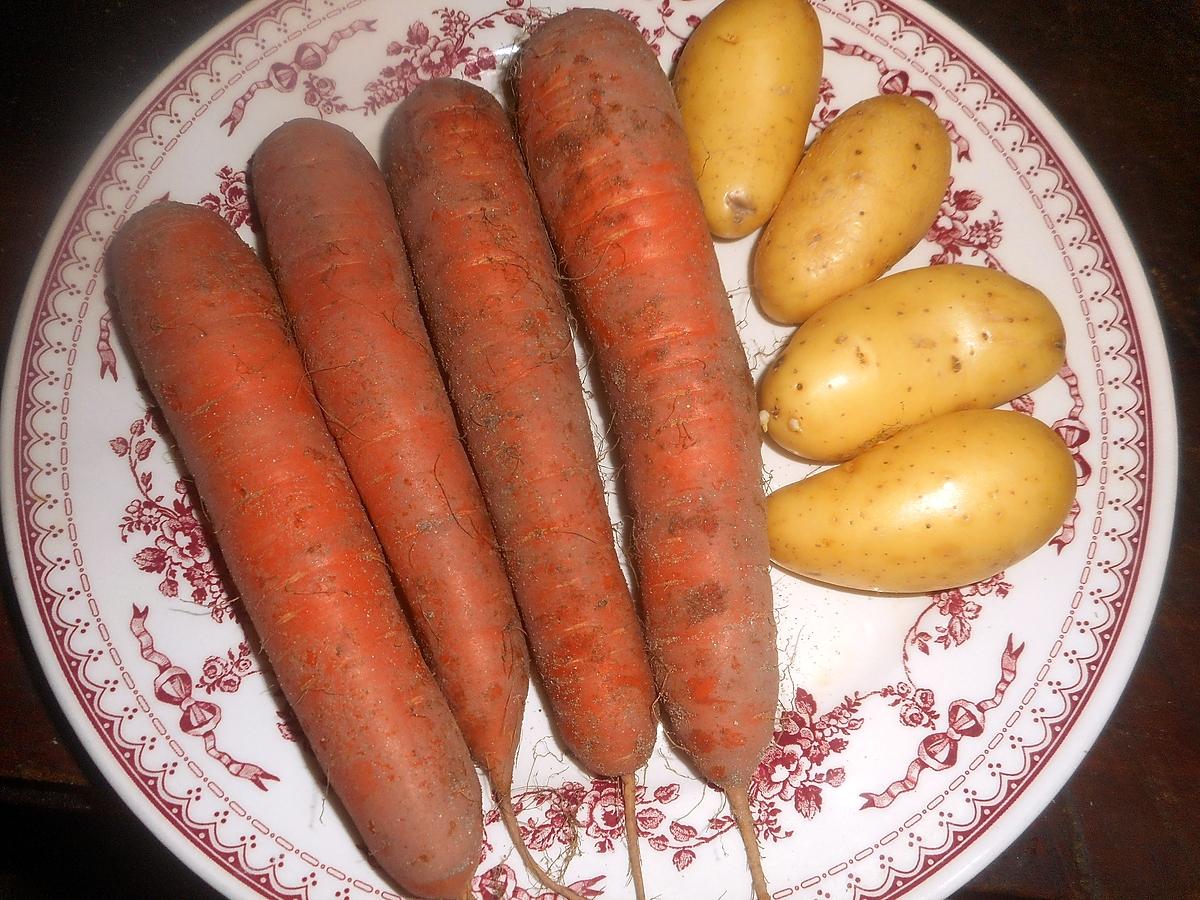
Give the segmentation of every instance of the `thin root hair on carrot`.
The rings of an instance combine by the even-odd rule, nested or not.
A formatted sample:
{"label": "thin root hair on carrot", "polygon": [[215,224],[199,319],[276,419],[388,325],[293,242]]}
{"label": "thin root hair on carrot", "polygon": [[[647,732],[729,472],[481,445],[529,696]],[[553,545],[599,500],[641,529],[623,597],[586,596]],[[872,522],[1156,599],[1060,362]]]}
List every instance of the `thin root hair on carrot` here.
{"label": "thin root hair on carrot", "polygon": [[497,793],[497,807],[517,853],[527,868],[545,886],[568,900],[587,900],[582,895],[556,880],[535,860],[525,843],[520,831],[520,827],[512,804],[511,795]]}

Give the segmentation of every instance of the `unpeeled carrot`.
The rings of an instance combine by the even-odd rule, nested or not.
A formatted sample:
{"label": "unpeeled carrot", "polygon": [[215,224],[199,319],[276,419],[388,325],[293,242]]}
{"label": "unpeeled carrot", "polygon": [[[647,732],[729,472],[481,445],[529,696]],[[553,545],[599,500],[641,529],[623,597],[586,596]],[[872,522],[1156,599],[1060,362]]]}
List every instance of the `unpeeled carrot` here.
{"label": "unpeeled carrot", "polygon": [[418,637],[475,758],[496,787],[510,784],[528,684],[528,665],[519,617],[482,496],[462,443],[425,327],[386,185],[371,155],[349,131],[316,119],[296,119],[278,128],[261,143],[252,160],[250,187],[262,223],[272,268],[317,396],[401,588]]}
{"label": "unpeeled carrot", "polygon": [[[551,247],[506,114],[489,92],[457,79],[437,79],[419,86],[402,103],[391,121],[385,145],[385,168],[427,320],[501,544],[535,664],[545,686],[557,732],[575,759],[590,772],[629,779],[647,760],[655,741],[654,688],[639,620],[617,557],[575,358],[574,345]],[[630,816],[626,828],[633,850],[637,841],[636,822]]]}
{"label": "unpeeled carrot", "polygon": [[280,684],[320,764],[376,861],[408,891],[428,897],[457,897],[467,889],[481,853],[481,791],[467,749],[444,698],[420,656],[396,598],[378,544],[316,402],[269,275],[252,252],[218,215],[198,207],[162,202],[134,215],[115,235],[107,257],[109,281],[121,324],[203,501],[225,561]]}
{"label": "unpeeled carrot", "polygon": [[637,29],[616,13],[580,9],[549,19],[525,43],[514,65],[518,132],[542,210],[581,318],[595,349],[614,420],[634,517],[634,556],[650,648],[670,733],[706,778],[725,789],[745,840],[757,894],[767,896],[747,801],[749,782],[771,738],[779,681],[753,388],[692,176],[680,118],[667,78]]}

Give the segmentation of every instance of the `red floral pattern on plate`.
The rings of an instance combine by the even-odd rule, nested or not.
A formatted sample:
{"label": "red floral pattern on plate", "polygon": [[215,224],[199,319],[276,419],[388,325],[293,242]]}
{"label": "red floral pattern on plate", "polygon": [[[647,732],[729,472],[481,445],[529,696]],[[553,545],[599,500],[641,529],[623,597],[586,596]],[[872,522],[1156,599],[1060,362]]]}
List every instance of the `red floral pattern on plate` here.
{"label": "red floral pattern on plate", "polygon": [[139,534],[154,540],[133,556],[134,563],[144,572],[161,575],[157,590],[166,598],[182,597],[208,609],[215,620],[222,621],[233,606],[233,601],[202,524],[197,516],[188,484],[182,480],[174,481],[172,498],[167,502],[165,495],[155,492],[153,473],[144,466],[158,442],[156,421],[152,412],[148,412],[129,426],[128,435],[114,438],[109,443],[112,452],[126,461],[138,494],[126,505],[119,525],[122,543]]}
{"label": "red floral pattern on plate", "polygon": [[495,27],[495,18],[503,16],[505,21],[522,27],[538,15],[536,10],[521,11],[522,0],[511,0],[508,10],[496,10],[475,19],[460,11],[448,9],[436,10],[441,22],[436,32],[422,22],[415,22],[410,25],[403,39],[390,42],[386,51],[389,57],[395,57],[397,61],[381,69],[377,78],[366,85],[366,96],[359,108],[372,114],[399,101],[421,83],[440,77],[447,77],[459,69],[464,77],[477,81],[483,72],[497,69],[497,59],[489,46],[473,46],[469,43],[477,31]]}
{"label": "red floral pattern on plate", "polygon": [[989,218],[983,220],[970,216],[982,203],[982,196],[975,190],[955,189],[955,179],[952,177],[936,218],[924,238],[942,249],[930,256],[929,265],[963,262],[981,262],[988,267],[996,269],[1002,268],[994,252],[1000,245],[1003,235],[1003,221],[994,209]]}
{"label": "red floral pattern on plate", "polygon": [[[793,835],[781,822],[781,815],[789,810],[804,818],[814,818],[822,807],[823,787],[838,787],[846,780],[842,767],[823,767],[829,757],[846,749],[848,735],[862,726],[858,698],[849,698],[820,717],[811,693],[797,689],[791,707],[783,712],[772,742],[752,779],[749,795],[755,829],[763,840],[778,841]],[[517,791],[512,798],[523,840],[532,851],[544,853],[558,849],[577,851],[582,847],[598,853],[610,853],[624,842],[625,817],[622,793],[616,780],[595,777],[587,784],[569,781],[557,787]],[[697,822],[685,822],[688,812],[667,810],[682,795],[679,782],[662,784],[652,790],[645,784],[634,788],[638,833],[654,851],[669,853],[675,869],[684,870],[696,859],[696,850],[737,828],[730,815],[716,815]],[[493,809],[485,817],[485,825],[499,827],[499,812]]]}
{"label": "red floral pattern on plate", "polygon": [[[930,644],[946,649],[963,644],[971,637],[972,629],[971,623],[980,616],[983,606],[975,598],[992,595],[1002,599],[1011,591],[1012,587],[1002,572],[972,585],[931,593],[931,601],[907,635],[905,654],[910,644],[926,655],[930,654]],[[945,619],[945,624],[935,624],[933,634],[919,628],[925,616],[935,610]]]}
{"label": "red floral pattern on plate", "polygon": [[233,649],[228,650],[222,655],[210,655],[204,661],[200,677],[195,682],[209,694],[216,692],[235,693],[241,686],[244,678],[259,671],[250,654],[249,644],[243,641],[238,644],[236,655]]}
{"label": "red floral pattern on plate", "polygon": [[218,180],[217,192],[210,192],[201,197],[198,204],[220,215],[234,230],[248,223],[254,231],[261,231],[260,227],[254,215],[247,186],[247,171],[243,169],[235,169],[229,165],[224,165],[215,173]]}
{"label": "red floral pattern on plate", "polygon": [[[556,892],[543,890],[535,893],[520,886],[516,871],[508,864],[499,864],[476,876],[472,882],[472,892],[482,900],[555,900],[560,896]],[[596,876],[591,878],[575,881],[565,886],[586,898],[599,898],[603,893],[599,886],[604,876]]]}

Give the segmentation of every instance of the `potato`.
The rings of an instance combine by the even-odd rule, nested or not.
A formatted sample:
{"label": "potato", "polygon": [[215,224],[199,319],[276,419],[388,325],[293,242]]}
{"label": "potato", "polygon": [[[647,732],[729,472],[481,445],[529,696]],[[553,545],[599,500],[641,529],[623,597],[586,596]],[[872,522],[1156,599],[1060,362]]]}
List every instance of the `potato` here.
{"label": "potato", "polygon": [[1030,554],[1056,533],[1069,511],[1075,493],[1076,471],[1072,456],[1058,434],[1034,418],[1013,411],[973,410],[948,414],[905,431],[848,462],[771,493],[767,501],[769,538],[773,560],[784,568],[822,582],[866,591],[911,593],[946,589],[987,578]]}
{"label": "potato", "polygon": [[951,151],[949,136],[934,112],[919,100],[899,95],[883,95],[858,103],[837,118],[813,143],[802,160],[756,248],[752,266],[753,293],[765,315],[782,323],[802,322],[830,300],[874,280],[901,259],[931,227],[948,186]]}
{"label": "potato", "polygon": [[1002,272],[982,267],[953,264],[912,270],[889,276],[831,302],[800,327],[760,381],[760,420],[765,430],[781,447],[819,463],[845,460],[906,427],[955,410],[993,407],[1033,389],[1048,380],[1063,365],[1065,336],[1062,321],[1048,299],[1038,290]]}
{"label": "potato", "polygon": [[759,228],[773,212],[801,158],[821,76],[822,40],[817,16],[806,0],[726,0],[706,16],[687,41],[674,75],[674,86],[689,144],[691,160],[711,232],[721,238],[739,238]]}

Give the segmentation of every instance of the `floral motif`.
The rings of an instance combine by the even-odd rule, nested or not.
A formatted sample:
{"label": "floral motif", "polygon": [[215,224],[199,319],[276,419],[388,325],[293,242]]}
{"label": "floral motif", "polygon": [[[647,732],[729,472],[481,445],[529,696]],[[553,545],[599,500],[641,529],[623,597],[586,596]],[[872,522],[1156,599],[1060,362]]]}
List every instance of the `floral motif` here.
{"label": "floral motif", "polygon": [[336,82],[329,77],[315,75],[310,73],[305,77],[304,84],[305,92],[303,100],[305,104],[315,109],[321,118],[345,111],[349,107],[336,92]]}
{"label": "floral motif", "polygon": [[260,229],[254,217],[247,188],[247,171],[224,165],[215,173],[219,182],[217,192],[205,194],[199,201],[199,205],[211,210],[219,215],[232,227],[236,229],[247,223],[256,231]]}
{"label": "floral motif", "polygon": [[276,727],[282,738],[290,742],[297,742],[297,736],[300,732],[299,727],[290,711],[277,710],[277,718]]}
{"label": "floral motif", "polygon": [[[539,893],[532,893],[519,885],[516,872],[512,867],[502,863],[491,868],[476,876],[472,882],[472,896],[478,896],[483,900],[556,900],[559,895],[552,891],[543,891]],[[599,886],[605,876],[596,876],[588,879],[576,881],[566,886],[581,896],[588,898],[599,898],[603,893]]]}
{"label": "floral motif", "polygon": [[971,635],[970,621],[977,618],[982,608],[977,602],[965,599],[959,590],[938,593],[936,602],[939,613],[948,618],[948,624],[944,627],[938,625],[939,636],[936,640],[944,646],[963,644]]}
{"label": "floral motif", "polygon": [[670,8],[670,0],[662,0],[657,10],[662,23],[653,28],[645,27],[642,23],[639,15],[630,9],[622,8],[617,10],[618,14],[625,18],[635,27],[639,30],[643,38],[655,53],[657,56],[662,54],[661,40],[667,32],[666,18],[674,14],[674,10]]}
{"label": "floral motif", "polygon": [[833,105],[835,101],[835,91],[831,81],[827,77],[821,76],[818,88],[817,104],[811,122],[818,130],[822,130],[841,114],[841,109]]}
{"label": "floral motif", "polygon": [[197,684],[210,694],[215,692],[234,693],[240,688],[243,678],[256,672],[248,643],[244,641],[238,645],[236,656],[233,650],[227,650],[224,656],[208,656],[203,664]]}
{"label": "floral motif", "polygon": [[423,22],[410,23],[403,40],[390,42],[385,52],[399,60],[381,69],[377,78],[365,85],[366,96],[362,105],[355,108],[371,115],[400,100],[418,85],[434,78],[449,76],[460,70],[463,77],[479,81],[483,72],[497,69],[497,61],[493,50],[486,46],[474,46],[470,43],[478,31],[495,27],[497,18],[517,27],[531,27],[548,15],[544,10],[526,4],[526,0],[506,0],[506,6],[473,19],[466,12],[444,8],[434,11],[441,21],[436,33]]}
{"label": "floral motif", "polygon": [[[499,21],[523,30],[533,28],[550,14],[545,9],[532,5],[530,0],[505,0],[505,5],[474,18],[463,11],[446,7],[433,10],[438,20],[435,28],[422,21],[411,22],[402,39],[390,41],[385,52],[396,59],[380,69],[377,76],[364,86],[362,103],[351,105],[342,98],[333,79],[309,74],[305,80],[305,102],[322,117],[351,110],[373,115],[400,100],[420,84],[435,78],[456,75],[479,82],[485,72],[496,70],[499,64],[494,50],[489,46],[475,43],[478,32],[496,27]],[[660,22],[653,26],[644,25],[638,14],[626,8],[616,11],[635,25],[656,54],[663,54],[663,40],[669,36],[678,42],[674,52],[677,56],[687,35],[671,27],[669,20],[676,13],[671,0],[660,0],[655,10]],[[685,18],[689,30],[700,22],[699,16],[690,15]],[[289,85],[279,89],[292,90],[294,74]]]}
{"label": "floral motif", "polygon": [[908,681],[900,681],[893,685],[887,685],[878,692],[878,696],[890,698],[889,706],[900,708],[899,718],[902,724],[911,727],[933,727],[940,714],[935,708],[936,698],[934,692],[928,688],[918,688]]}
{"label": "floral motif", "polygon": [[925,236],[926,240],[938,245],[941,249],[930,257],[930,265],[959,262],[966,252],[970,258],[982,258],[986,266],[995,269],[1003,269],[993,251],[1000,245],[1003,235],[1003,223],[994,209],[987,220],[972,219],[971,215],[981,204],[982,198],[975,190],[955,189],[952,177],[936,218]]}
{"label": "floral motif", "polygon": [[112,439],[108,445],[117,456],[126,460],[140,495],[126,505],[120,524],[121,540],[127,543],[132,535],[139,534],[152,539],[152,543],[135,553],[132,561],[143,571],[162,576],[157,589],[167,598],[179,598],[183,589],[190,601],[207,608],[215,620],[222,621],[233,606],[233,601],[217,563],[210,550],[208,538],[195,512],[188,485],[182,479],[174,483],[174,497],[166,503],[164,495],[154,493],[153,474],[141,468],[158,442],[153,414],[148,412],[130,426],[128,435]]}
{"label": "floral motif", "polygon": [[[971,622],[978,618],[983,608],[979,602],[968,598],[992,595],[1002,598],[1008,595],[1012,587],[1001,572],[985,580],[963,587],[932,593],[930,602],[910,631],[906,645],[912,642],[923,654],[929,654],[931,642],[945,649],[965,643],[972,635]],[[917,628],[926,614],[935,609],[946,618],[946,623],[935,625],[935,634]]]}
{"label": "floral motif", "polygon": [[701,17],[691,13],[684,18],[685,30],[677,30],[669,21],[677,12],[672,6],[673,0],[658,0],[655,10],[659,19],[659,24],[651,29],[643,25],[638,14],[628,9],[618,9],[618,13],[628,19],[640,32],[647,43],[657,55],[662,56],[662,39],[668,35],[677,42],[672,54],[672,63],[677,60],[691,31],[701,23]]}
{"label": "floral motif", "polygon": [[619,788],[613,782],[601,782],[594,785],[592,789],[585,794],[576,810],[576,821],[586,835],[594,839],[598,852],[607,852],[613,850],[613,842],[621,838],[624,828],[624,813],[623,800]]}

